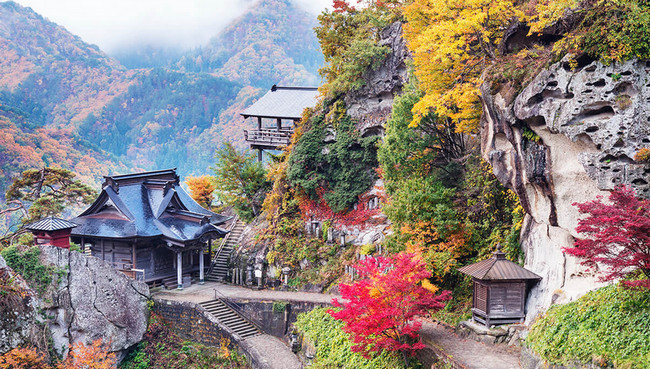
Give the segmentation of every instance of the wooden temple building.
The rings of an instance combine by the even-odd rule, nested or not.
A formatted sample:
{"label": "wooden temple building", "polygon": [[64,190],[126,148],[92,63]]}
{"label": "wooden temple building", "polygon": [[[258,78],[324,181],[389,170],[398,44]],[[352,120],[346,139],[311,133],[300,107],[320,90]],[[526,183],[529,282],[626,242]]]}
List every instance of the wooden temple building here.
{"label": "wooden temple building", "polygon": [[528,288],[542,279],[540,276],[506,259],[499,244],[492,258],[460,268],[460,272],[471,276],[473,280],[473,301],[472,316],[473,320],[488,327],[494,325],[524,322],[525,316],[525,305]]}
{"label": "wooden temple building", "polygon": [[78,226],[72,229],[71,235],[72,241],[81,245],[82,249],[89,250],[92,255],[112,264],[118,269],[128,273],[141,273],[144,281],[150,283],[160,282],[166,278],[174,281],[174,275],[179,289],[187,283],[188,275],[198,273],[201,283],[204,279],[205,259],[204,254],[210,255],[211,241],[217,238],[222,238],[228,232],[218,227],[230,218],[212,212],[203,208],[190,197],[180,186],[179,178],[174,169],[106,177],[100,194],[93,204],[79,216],[70,221]]}
{"label": "wooden temple building", "polygon": [[[246,119],[255,118],[257,122],[257,129],[244,131],[245,139],[252,149],[258,150],[258,161],[262,161],[262,150],[278,150],[289,145],[293,131],[293,125],[300,120],[304,109],[316,105],[319,93],[316,87],[283,87],[274,85],[264,96],[240,114]],[[263,120],[271,120],[274,124],[268,127]]]}

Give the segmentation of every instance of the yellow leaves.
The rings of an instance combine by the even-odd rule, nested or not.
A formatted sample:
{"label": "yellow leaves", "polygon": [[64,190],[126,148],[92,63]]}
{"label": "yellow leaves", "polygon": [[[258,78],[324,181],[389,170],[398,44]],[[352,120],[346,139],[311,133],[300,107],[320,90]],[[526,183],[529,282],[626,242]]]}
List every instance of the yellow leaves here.
{"label": "yellow leaves", "polygon": [[529,35],[542,32],[541,31],[545,28],[551,25],[557,21],[569,10],[576,7],[580,4],[580,0],[538,0],[534,10],[534,15],[524,18],[531,27],[529,31]]}
{"label": "yellow leaves", "polygon": [[438,292],[439,288],[431,283],[428,279],[424,279],[421,284],[423,288],[427,289],[429,291],[434,294]]}
{"label": "yellow leaves", "polygon": [[478,90],[482,82],[481,75],[486,66],[497,56],[497,45],[505,28],[513,18],[521,15],[511,0],[414,0],[404,11],[408,21],[405,27],[405,34],[409,48],[413,52],[416,76],[425,95],[413,108],[414,118],[412,125],[417,126],[422,118],[433,110],[440,116],[446,116],[457,122],[456,127],[457,132],[477,133],[481,110]]}

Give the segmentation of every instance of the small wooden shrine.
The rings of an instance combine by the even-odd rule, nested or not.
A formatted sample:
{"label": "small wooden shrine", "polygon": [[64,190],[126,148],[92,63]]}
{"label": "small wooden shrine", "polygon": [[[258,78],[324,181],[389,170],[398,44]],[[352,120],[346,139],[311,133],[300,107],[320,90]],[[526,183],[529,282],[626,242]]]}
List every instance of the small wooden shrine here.
{"label": "small wooden shrine", "polygon": [[[262,150],[278,150],[289,145],[293,131],[293,125],[300,120],[304,109],[316,105],[319,92],[316,87],[283,87],[274,85],[264,96],[240,114],[245,118],[257,118],[257,129],[249,130],[244,130],[245,139],[252,149],[258,149],[258,161],[262,161]],[[274,121],[274,126],[263,127],[263,119]]]}
{"label": "small wooden shrine", "polygon": [[25,228],[34,235],[34,245],[50,245],[67,249],[70,247],[70,240],[71,230],[78,225],[59,218],[48,217],[27,225]]}
{"label": "small wooden shrine", "polygon": [[542,279],[540,276],[506,259],[499,244],[492,258],[460,268],[460,272],[469,275],[473,278],[473,305],[472,312],[473,320],[486,326],[523,322],[525,318],[525,305],[528,288]]}
{"label": "small wooden shrine", "polygon": [[146,283],[168,282],[182,288],[191,275],[198,272],[200,281],[204,280],[205,254],[210,254],[212,240],[223,237],[228,231],[218,227],[232,218],[214,213],[200,206],[183,189],[174,169],[106,177],[100,194],[93,204],[79,216],[71,220],[78,225],[72,232],[72,240],[80,244],[83,250],[89,249],[90,253],[129,275],[139,274]]}

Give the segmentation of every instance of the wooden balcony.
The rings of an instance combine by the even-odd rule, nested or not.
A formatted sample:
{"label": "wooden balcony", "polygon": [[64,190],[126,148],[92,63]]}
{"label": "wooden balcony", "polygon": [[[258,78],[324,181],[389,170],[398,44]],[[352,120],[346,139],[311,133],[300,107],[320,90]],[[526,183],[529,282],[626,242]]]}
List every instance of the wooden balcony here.
{"label": "wooden balcony", "polygon": [[266,129],[253,130],[244,130],[245,139],[252,149],[263,149],[276,150],[289,145],[293,133],[293,129],[289,129],[285,128],[281,130],[271,129]]}

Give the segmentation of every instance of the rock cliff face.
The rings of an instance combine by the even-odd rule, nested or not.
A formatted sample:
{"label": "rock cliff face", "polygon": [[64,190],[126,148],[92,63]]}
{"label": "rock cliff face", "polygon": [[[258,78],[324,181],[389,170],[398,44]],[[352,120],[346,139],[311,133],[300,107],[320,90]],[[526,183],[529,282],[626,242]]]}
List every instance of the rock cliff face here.
{"label": "rock cliff face", "polygon": [[34,293],[20,276],[8,267],[4,259],[0,255],[0,284],[4,284],[9,281],[14,289],[23,296],[17,296],[11,293],[6,294],[7,290],[2,291],[0,306],[0,355],[1,355],[13,349],[30,343],[31,337],[33,336],[37,314],[37,300]]}
{"label": "rock cliff face", "polygon": [[491,94],[488,84],[483,86],[482,155],[493,165],[495,176],[518,195],[527,213],[521,236],[521,241],[526,253],[525,267],[542,276],[543,280],[532,290],[528,305],[528,321],[552,303],[569,301],[598,286],[593,274],[588,274],[573,257],[562,254],[562,248],[572,245],[577,234],[575,229],[579,215],[572,203],[592,200],[599,195],[604,196],[618,184],[628,184],[634,187],[641,196],[650,196],[649,174],[650,167],[635,163],[632,158],[639,149],[650,146],[650,110],[646,108],[650,98],[650,64],[636,61],[607,66],[597,62],[586,62],[572,70],[567,60],[562,60],[541,73],[509,103],[501,93]]}
{"label": "rock cliff face", "polygon": [[63,249],[44,245],[41,249],[41,259],[44,264],[51,265],[66,271],[55,290],[41,302],[41,307],[49,318],[48,323],[55,349],[60,352],[66,350],[69,345],[78,342],[89,344],[98,339],[109,342],[111,351],[120,352],[141,341],[147,326],[148,313],[147,302],[150,296],[148,287],[144,282],[134,281],[99,259]]}
{"label": "rock cliff face", "polygon": [[406,42],[402,36],[402,22],[395,22],[383,30],[378,45],[390,47],[390,52],[377,69],[367,71],[363,77],[365,81],[364,86],[357,90],[348,92],[344,99],[348,110],[348,114],[357,121],[357,129],[365,136],[379,135],[384,136],[384,125],[392,111],[393,98],[400,94],[404,85],[408,80],[406,61],[410,54],[406,46]]}

